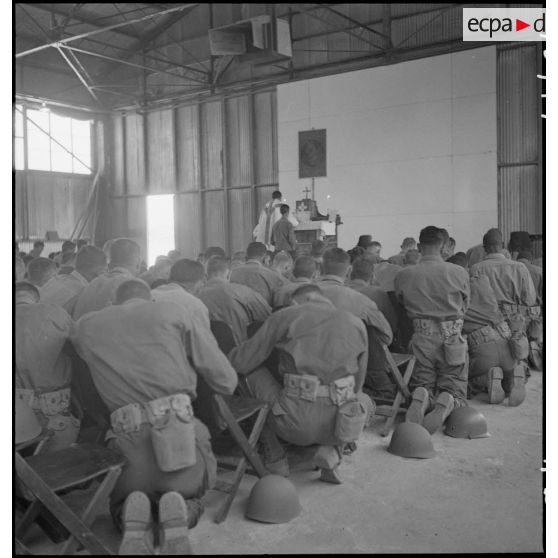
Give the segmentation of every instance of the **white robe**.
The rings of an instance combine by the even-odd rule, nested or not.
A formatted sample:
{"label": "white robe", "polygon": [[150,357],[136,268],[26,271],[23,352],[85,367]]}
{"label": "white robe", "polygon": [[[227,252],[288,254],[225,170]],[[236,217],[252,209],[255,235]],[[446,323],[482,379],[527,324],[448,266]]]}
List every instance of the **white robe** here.
{"label": "white robe", "polygon": [[[280,206],[284,203],[280,200],[272,200],[267,202],[261,212],[258,223],[254,229],[253,234],[255,241],[264,243],[268,250],[274,251],[274,247],[271,243],[271,237],[273,226],[281,217]],[[288,218],[294,227],[300,223],[298,221],[290,212]]]}

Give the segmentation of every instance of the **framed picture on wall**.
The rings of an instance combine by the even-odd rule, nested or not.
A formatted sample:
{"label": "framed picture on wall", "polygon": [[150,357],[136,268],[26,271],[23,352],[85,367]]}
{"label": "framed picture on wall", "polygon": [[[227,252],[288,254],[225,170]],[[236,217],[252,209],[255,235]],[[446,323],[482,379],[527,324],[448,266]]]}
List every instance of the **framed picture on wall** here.
{"label": "framed picture on wall", "polygon": [[299,178],[305,178],[322,177],[327,176],[326,171],[326,129],[317,130],[299,131]]}

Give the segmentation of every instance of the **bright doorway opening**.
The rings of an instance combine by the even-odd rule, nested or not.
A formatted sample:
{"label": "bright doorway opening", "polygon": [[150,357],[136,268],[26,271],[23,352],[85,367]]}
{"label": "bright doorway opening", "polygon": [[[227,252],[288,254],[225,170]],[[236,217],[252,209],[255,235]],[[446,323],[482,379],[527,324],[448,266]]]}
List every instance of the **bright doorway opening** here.
{"label": "bright doorway opening", "polygon": [[174,195],[155,195],[147,196],[146,200],[147,206],[147,222],[148,266],[154,265],[157,256],[162,255],[166,256],[168,252],[175,249],[174,201]]}

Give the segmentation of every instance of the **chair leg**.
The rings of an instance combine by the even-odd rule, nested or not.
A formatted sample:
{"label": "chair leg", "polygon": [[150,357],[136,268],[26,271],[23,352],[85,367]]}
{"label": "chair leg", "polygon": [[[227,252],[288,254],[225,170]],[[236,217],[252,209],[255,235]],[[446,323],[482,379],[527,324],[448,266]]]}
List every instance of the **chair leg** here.
{"label": "chair leg", "polygon": [[234,477],[234,481],[228,487],[225,499],[214,518],[214,523],[219,524],[223,522],[226,518],[239,487],[247,467],[247,460],[243,456],[237,466]]}
{"label": "chair leg", "polygon": [[[231,434],[246,456],[248,460],[260,477],[266,476],[267,472],[259,456],[254,448],[257,438],[251,444],[244,434],[225,401],[217,394],[214,395],[220,411],[229,429]],[[250,436],[250,440],[258,427],[258,438],[270,408],[266,407],[260,411]]]}
{"label": "chair leg", "polygon": [[110,555],[111,553],[108,549],[56,494],[52,491],[44,481],[25,461],[20,455],[16,453],[15,460],[16,474],[21,481],[36,497],[56,518],[66,528],[82,543],[87,550],[93,554]]}
{"label": "chair leg", "polygon": [[405,390],[409,395],[405,397],[403,390],[399,389],[394,399],[392,407],[392,414],[386,420],[383,426],[380,430],[380,434],[383,438],[388,435],[394,423],[401,405],[404,400],[408,400],[410,393],[408,386],[414,367],[416,359],[413,357],[408,362],[403,377],[401,375],[396,366],[394,366],[392,371],[397,372],[397,376],[394,372],[394,377],[400,376],[401,384],[405,386]]}
{"label": "chair leg", "polygon": [[[113,467],[108,472],[95,493],[82,516],[81,519],[87,527],[91,527],[95,519],[98,515],[101,507],[104,503],[105,498],[113,489],[121,473],[121,467]],[[80,545],[78,541],[72,534],[63,546],[61,553],[63,555],[70,555],[74,553]]]}
{"label": "chair leg", "polygon": [[15,538],[21,538],[39,514],[41,507],[41,503],[37,500],[33,500],[25,511],[21,519],[16,526],[15,531]]}
{"label": "chair leg", "polygon": [[[236,468],[232,483],[228,485],[227,494],[222,505],[214,518],[214,522],[218,524],[223,522],[226,518],[247,468],[249,460],[259,477],[261,478],[267,474],[267,470],[263,466],[259,457],[255,451],[255,446],[259,438],[269,411],[269,406],[260,410],[248,439],[246,438],[233,417],[234,424],[238,427],[242,435],[242,438],[237,438],[231,429],[231,433],[246,455],[241,458]],[[256,455],[257,461],[252,461],[249,457],[252,452]],[[251,449],[250,453],[243,450],[246,445]],[[223,416],[228,423],[225,413]],[[228,410],[228,406],[224,405]]]}

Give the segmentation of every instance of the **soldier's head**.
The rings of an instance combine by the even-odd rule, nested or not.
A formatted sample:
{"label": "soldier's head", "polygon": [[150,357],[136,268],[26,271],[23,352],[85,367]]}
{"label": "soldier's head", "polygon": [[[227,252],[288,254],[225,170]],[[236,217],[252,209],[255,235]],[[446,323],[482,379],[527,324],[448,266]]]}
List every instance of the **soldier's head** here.
{"label": "soldier's head", "polygon": [[282,204],[280,207],[280,212],[282,216],[285,216],[289,214],[290,208],[287,204]]}
{"label": "soldier's head", "polygon": [[401,250],[404,252],[417,248],[417,244],[415,239],[412,237],[405,237],[401,245]]}
{"label": "soldier's head", "polygon": [[272,200],[278,200],[282,199],[282,193],[279,191],[277,190],[272,193]]}
{"label": "soldier's head", "polygon": [[448,263],[452,263],[456,265],[458,265],[466,269],[467,269],[467,257],[465,253],[463,252],[457,252],[446,260]]}
{"label": "soldier's head", "polygon": [[38,303],[40,299],[40,294],[38,288],[34,285],[29,282],[25,281],[18,281],[15,286],[15,300],[16,304],[31,304]]}
{"label": "soldier's head", "polygon": [[328,300],[323,294],[321,290],[318,285],[312,283],[308,283],[301,286],[296,289],[291,293],[290,298],[291,305],[298,305],[303,304],[314,301],[319,301]]}
{"label": "soldier's head", "polygon": [[117,289],[114,298],[114,305],[120,305],[129,300],[136,299],[151,300],[151,291],[149,286],[143,281],[139,279],[133,279],[123,282]]}
{"label": "soldier's head", "polygon": [[523,250],[518,253],[517,258],[518,262],[520,260],[524,260],[530,263],[531,262],[533,258],[532,256],[532,252],[528,250]]}
{"label": "soldier's head", "polygon": [[311,256],[312,256],[317,259],[321,260],[326,249],[326,246],[324,241],[320,240],[314,240],[311,245]]}
{"label": "soldier's head", "polygon": [[368,246],[366,249],[366,253],[370,255],[377,256],[379,259],[382,246],[380,242],[376,241],[372,241]]}
{"label": "soldier's head", "polygon": [[416,265],[420,260],[420,253],[418,249],[408,249],[403,257],[403,261],[404,265]]}
{"label": "soldier's head", "polygon": [[61,250],[62,250],[62,253],[68,253],[68,252],[72,253],[76,251],[76,244],[73,242],[69,240],[63,242]]}
{"label": "soldier's head", "polygon": [[419,245],[418,245],[421,255],[434,255],[441,256],[441,251],[446,240],[446,236],[443,230],[435,226],[427,226],[420,231],[419,241]]}
{"label": "soldier's head", "polygon": [[249,260],[256,260],[262,262],[266,258],[267,254],[267,249],[264,243],[258,242],[251,242],[248,246],[246,252],[246,258]]}
{"label": "soldier's head", "polygon": [[139,245],[133,240],[126,238],[119,238],[113,240],[109,246],[109,268],[121,267],[125,268],[135,275],[137,275],[140,271],[141,255]]}
{"label": "soldier's head", "polygon": [[346,251],[340,248],[329,248],[324,252],[323,261],[323,273],[326,275],[334,275],[344,280],[347,276],[351,268],[350,257]]}
{"label": "soldier's head", "polygon": [[303,277],[311,279],[315,276],[317,267],[314,258],[307,256],[300,256],[295,260],[293,270],[293,274],[295,278]]}
{"label": "soldier's head", "polygon": [[181,286],[187,291],[193,294],[197,294],[203,287],[205,279],[205,267],[199,262],[184,258],[175,262],[171,268],[169,280],[170,282],[175,283]]}
{"label": "soldier's head", "polygon": [[28,263],[27,270],[27,275],[30,283],[38,287],[41,287],[53,277],[57,274],[57,267],[53,260],[47,258],[39,257],[33,259]]}
{"label": "soldier's head", "polygon": [[352,264],[351,279],[359,279],[369,283],[372,277],[373,273],[374,265],[370,259],[364,258],[357,258]]}
{"label": "soldier's head", "polygon": [[281,251],[275,254],[270,268],[274,269],[278,273],[285,275],[292,271],[293,265],[293,259],[287,252]]}
{"label": "soldier's head", "polygon": [[81,248],[77,254],[75,260],[75,265],[76,271],[89,281],[101,274],[105,271],[107,266],[105,253],[100,249],[94,246],[86,245]]}
{"label": "soldier's head", "polygon": [[233,254],[233,256],[231,262],[231,270],[239,266],[244,264],[246,260],[246,252],[244,251],[238,251]]}
{"label": "soldier's head", "polygon": [[207,263],[207,275],[208,279],[217,279],[228,280],[230,272],[230,264],[227,258],[218,256],[213,256]]}
{"label": "soldier's head", "polygon": [[209,259],[215,256],[226,258],[226,254],[224,249],[218,246],[210,246],[205,250],[204,255],[204,261],[208,263]]}
{"label": "soldier's head", "polygon": [[501,252],[503,248],[503,238],[502,234],[500,230],[496,228],[492,228],[487,231],[483,237],[483,246],[486,253],[488,254]]}
{"label": "soldier's head", "polygon": [[175,249],[176,250],[170,250],[167,255],[168,258],[173,262],[178,261],[182,256],[180,251]]}

